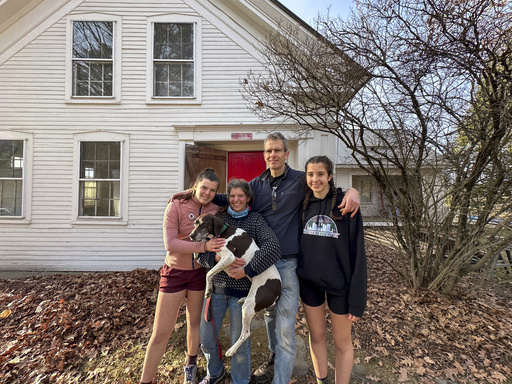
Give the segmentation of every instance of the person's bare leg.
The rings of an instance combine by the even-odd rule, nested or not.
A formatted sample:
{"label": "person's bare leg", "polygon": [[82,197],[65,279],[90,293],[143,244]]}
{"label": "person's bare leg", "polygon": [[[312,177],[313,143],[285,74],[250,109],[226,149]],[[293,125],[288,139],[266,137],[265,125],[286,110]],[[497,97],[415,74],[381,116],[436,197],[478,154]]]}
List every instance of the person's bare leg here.
{"label": "person's bare leg", "polygon": [[173,331],[176,323],[179,310],[186,294],[186,290],[175,293],[165,293],[159,292],[157,302],[153,327],[152,335],[147,347],[141,381],[145,383],[153,380],[156,374],[159,365],[165,352],[169,338]]}
{"label": "person's bare leg", "polygon": [[325,308],[325,304],[315,307],[313,307],[303,304],[309,331],[310,352],[315,372],[317,378],[325,378],[328,374],[328,359],[326,343],[326,329]]}
{"label": "person's bare leg", "polygon": [[204,291],[192,291],[188,290],[187,297],[186,315],[187,317],[187,353],[191,356],[197,355],[200,343],[200,327],[203,303],[204,299]]}
{"label": "person's bare leg", "polygon": [[354,355],[351,332],[352,328],[352,321],[348,319],[348,315],[338,315],[330,311],[330,315],[332,328],[332,334],[334,341],[336,350],[335,359],[335,370],[336,384],[348,384],[350,379],[354,361]]}

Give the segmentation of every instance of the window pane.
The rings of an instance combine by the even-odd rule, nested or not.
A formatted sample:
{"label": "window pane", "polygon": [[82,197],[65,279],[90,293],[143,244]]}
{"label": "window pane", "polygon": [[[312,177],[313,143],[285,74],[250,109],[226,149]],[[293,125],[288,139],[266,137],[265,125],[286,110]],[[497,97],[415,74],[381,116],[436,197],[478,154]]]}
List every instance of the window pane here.
{"label": "window pane", "polygon": [[99,179],[116,179],[120,178],[120,157],[121,155],[119,142],[81,142],[81,164],[80,179],[87,179],[94,178]]}
{"label": "window pane", "polygon": [[89,82],[76,82],[74,86],[74,91],[73,95],[76,96],[88,96],[89,94]]}
{"label": "window pane", "polygon": [[182,68],[183,80],[185,82],[193,82],[194,78],[194,68],[193,64],[182,64]]}
{"label": "window pane", "polygon": [[194,86],[193,82],[185,82],[183,85],[182,91],[182,95],[188,97],[193,97],[194,95]]}
{"label": "window pane", "polygon": [[108,161],[97,161],[96,164],[96,170],[95,177],[98,178],[103,179],[107,179],[108,177]]}
{"label": "window pane", "polygon": [[109,152],[108,154],[109,143],[107,142],[98,142],[94,143],[96,146],[96,154],[95,159],[98,160],[108,160],[108,158]]}
{"label": "window pane", "polygon": [[81,159],[84,160],[95,160],[96,158],[96,142],[81,142]]}
{"label": "window pane", "polygon": [[81,182],[81,199],[82,203],[81,216],[101,216],[120,217],[120,182],[115,182],[99,181],[97,182]]}
{"label": "window pane", "polygon": [[74,69],[75,79],[78,81],[89,81],[89,65],[84,61],[76,61],[72,64],[74,64]]}
{"label": "window pane", "polygon": [[73,21],[73,58],[96,58],[111,59],[112,57],[113,29],[113,22]]}
{"label": "window pane", "polygon": [[120,179],[120,162],[118,161],[110,161],[109,166],[109,171],[108,178],[111,179]]}
{"label": "window pane", "polygon": [[181,97],[186,96],[190,97],[194,96],[194,77],[193,64],[180,63],[178,64],[155,64],[155,96],[162,96]]}
{"label": "window pane", "polygon": [[154,23],[154,59],[177,60],[193,60],[193,46],[194,40],[193,29],[193,24],[161,23]]}
{"label": "window pane", "polygon": [[17,178],[23,178],[23,140],[0,140],[0,177]]}
{"label": "window pane", "polygon": [[22,180],[0,180],[0,216],[21,216],[22,212],[22,190],[23,184]]}
{"label": "window pane", "polygon": [[112,96],[113,70],[113,64],[110,62],[99,62],[77,61],[73,61],[73,96]]}
{"label": "window pane", "polygon": [[155,96],[159,96],[164,97],[169,96],[169,92],[168,94],[169,88],[169,83],[167,82],[157,82],[155,85]]}

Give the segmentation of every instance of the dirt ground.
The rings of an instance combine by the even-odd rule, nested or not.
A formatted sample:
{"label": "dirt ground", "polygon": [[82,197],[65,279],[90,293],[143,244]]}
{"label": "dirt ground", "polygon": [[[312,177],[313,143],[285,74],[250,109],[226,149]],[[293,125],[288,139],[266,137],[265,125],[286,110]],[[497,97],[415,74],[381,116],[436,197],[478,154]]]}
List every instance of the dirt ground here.
{"label": "dirt ground", "polygon": [[[158,271],[139,269],[130,272],[42,275],[11,279],[0,279],[0,383],[32,384],[41,383],[111,383],[138,384],[146,345],[150,335],[157,295]],[[471,278],[467,279],[448,297],[424,291],[414,291],[404,286],[388,264],[393,261],[393,251],[378,243],[366,241],[369,272],[368,305],[365,315],[354,327],[353,335],[356,358],[351,383],[512,383],[512,281],[509,276],[490,282],[476,292]],[[185,316],[182,312],[159,370],[159,382],[182,382],[185,331]],[[307,384],[315,383],[307,345],[307,327],[301,308],[297,316],[296,332],[299,350],[292,383]],[[266,359],[268,352],[266,335],[260,315],[251,338],[253,369]],[[330,382],[334,382],[334,349],[332,338],[328,336],[330,361]],[[199,376],[204,375],[205,358],[200,358]],[[230,346],[224,335],[221,341],[225,350]],[[226,357],[226,365],[229,371],[230,360]]]}

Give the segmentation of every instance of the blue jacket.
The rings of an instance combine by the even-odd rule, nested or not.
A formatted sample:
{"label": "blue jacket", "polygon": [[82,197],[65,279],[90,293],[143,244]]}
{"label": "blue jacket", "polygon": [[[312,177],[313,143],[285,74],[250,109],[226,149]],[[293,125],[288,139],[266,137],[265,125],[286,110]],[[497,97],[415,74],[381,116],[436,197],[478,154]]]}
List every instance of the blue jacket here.
{"label": "blue jacket", "polygon": [[[272,188],[270,185],[270,169],[266,170],[259,176],[249,182],[251,188],[254,195],[254,200],[251,206],[252,210],[261,214],[276,235],[280,243],[281,253],[283,258],[292,257],[298,257],[301,231],[301,210],[305,195],[305,172],[294,170],[286,164],[285,175],[281,182],[276,190],[277,194],[276,201],[277,209],[272,211]],[[218,205],[227,205],[228,201],[226,195],[221,195],[217,194],[213,202]]]}

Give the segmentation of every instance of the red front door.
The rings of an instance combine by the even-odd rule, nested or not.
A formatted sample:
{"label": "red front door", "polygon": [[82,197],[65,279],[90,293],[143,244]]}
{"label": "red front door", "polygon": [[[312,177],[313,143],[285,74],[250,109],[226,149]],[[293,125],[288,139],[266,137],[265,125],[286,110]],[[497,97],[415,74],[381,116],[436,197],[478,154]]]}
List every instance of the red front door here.
{"label": "red front door", "polygon": [[240,178],[249,181],[258,176],[266,169],[266,164],[263,155],[263,151],[252,151],[248,152],[228,152],[228,181],[232,178]]}

